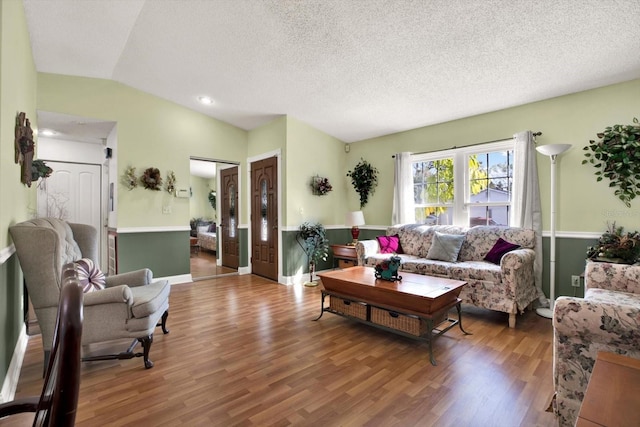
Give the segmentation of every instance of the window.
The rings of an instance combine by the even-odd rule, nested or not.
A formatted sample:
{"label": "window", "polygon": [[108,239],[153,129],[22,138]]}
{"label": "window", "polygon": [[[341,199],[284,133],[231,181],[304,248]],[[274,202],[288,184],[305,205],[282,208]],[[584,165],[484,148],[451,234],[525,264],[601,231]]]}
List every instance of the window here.
{"label": "window", "polygon": [[425,154],[414,155],[412,163],[413,179],[415,222],[429,225],[442,224],[451,224],[471,226],[478,225],[509,225],[509,216],[512,197],[513,157],[513,140],[503,142],[486,144]]}

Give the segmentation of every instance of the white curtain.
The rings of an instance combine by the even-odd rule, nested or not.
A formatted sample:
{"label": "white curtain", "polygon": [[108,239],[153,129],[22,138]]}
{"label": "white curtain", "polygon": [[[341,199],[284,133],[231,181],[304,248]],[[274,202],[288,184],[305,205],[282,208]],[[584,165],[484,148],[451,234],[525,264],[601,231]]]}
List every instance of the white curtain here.
{"label": "white curtain", "polygon": [[515,143],[514,154],[512,203],[510,221],[511,226],[533,229],[536,237],[535,246],[536,256],[534,266],[535,283],[539,296],[539,300],[542,306],[550,306],[542,290],[542,217],[535,145],[535,141],[531,131],[523,131],[514,135]]}
{"label": "white curtain", "polygon": [[403,224],[415,221],[414,209],[413,180],[411,168],[411,153],[407,152],[404,152],[395,154],[394,192],[393,201],[392,220],[392,224]]}

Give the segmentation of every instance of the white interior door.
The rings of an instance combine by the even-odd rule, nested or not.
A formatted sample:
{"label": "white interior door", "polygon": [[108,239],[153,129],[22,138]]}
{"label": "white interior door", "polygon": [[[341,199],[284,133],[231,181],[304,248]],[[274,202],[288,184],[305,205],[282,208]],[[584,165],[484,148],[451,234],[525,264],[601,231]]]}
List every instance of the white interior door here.
{"label": "white interior door", "polygon": [[[65,220],[69,222],[87,224],[96,228],[100,240],[102,239],[102,228],[101,177],[101,166],[94,164],[72,163],[47,161],[47,165],[53,169],[51,176],[39,182],[37,194],[37,207],[38,217],[53,217]],[[103,244],[99,240],[100,261],[102,261]]]}

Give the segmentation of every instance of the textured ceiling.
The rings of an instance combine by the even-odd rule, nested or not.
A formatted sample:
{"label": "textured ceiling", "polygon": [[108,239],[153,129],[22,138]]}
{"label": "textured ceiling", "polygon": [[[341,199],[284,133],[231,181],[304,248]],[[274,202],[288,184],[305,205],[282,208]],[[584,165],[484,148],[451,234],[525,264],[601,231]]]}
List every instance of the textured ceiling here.
{"label": "textured ceiling", "polygon": [[[640,77],[640,0],[442,0],[438,1],[364,0],[24,0],[36,67],[43,72],[111,79],[172,101],[248,130],[263,124],[280,115],[288,114],[344,141],[349,142],[484,113]],[[208,108],[197,104],[198,95],[210,95],[216,103]]]}

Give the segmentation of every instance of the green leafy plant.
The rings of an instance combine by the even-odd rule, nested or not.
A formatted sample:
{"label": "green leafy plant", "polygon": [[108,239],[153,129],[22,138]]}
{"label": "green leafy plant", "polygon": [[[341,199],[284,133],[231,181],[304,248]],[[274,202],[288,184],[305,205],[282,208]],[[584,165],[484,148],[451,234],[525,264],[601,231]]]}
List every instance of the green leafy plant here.
{"label": "green leafy plant", "polygon": [[33,160],[31,164],[32,181],[35,181],[41,178],[46,178],[50,176],[53,171],[53,169],[46,165],[46,163],[42,160]]}
{"label": "green leafy plant", "polygon": [[631,264],[637,262],[640,255],[640,235],[637,231],[625,233],[623,231],[623,227],[616,227],[615,222],[608,224],[607,231],[600,237],[597,245],[588,247],[587,254],[587,258],[594,260],[608,261],[611,262]]}
{"label": "green leafy plant", "polygon": [[359,194],[360,200],[360,208],[362,209],[368,202],[369,196],[373,194],[377,185],[378,170],[365,160],[361,158],[361,161],[354,167],[353,171],[348,171],[347,176],[351,178],[352,184],[355,190]]}
{"label": "green leafy plant", "polygon": [[208,195],[208,199],[210,203],[210,204],[215,211],[216,208],[216,201],[217,195],[215,191],[213,190],[211,190]]}
{"label": "green leafy plant", "polygon": [[329,241],[326,236],[326,231],[323,225],[319,223],[304,222],[299,227],[296,237],[297,242],[302,248],[308,258],[310,279],[309,278],[309,283],[313,283],[313,274],[315,270],[315,265],[321,260],[326,261],[328,256],[329,246]]}
{"label": "green leafy plant", "polygon": [[609,187],[617,187],[614,193],[627,207],[631,206],[631,201],[640,195],[640,125],[636,117],[631,125],[615,125],[605,128],[604,132],[596,134],[601,141],[590,140],[589,146],[584,147],[586,160],[582,160],[582,164],[591,164],[597,169],[595,173],[598,182],[606,178],[610,179]]}

